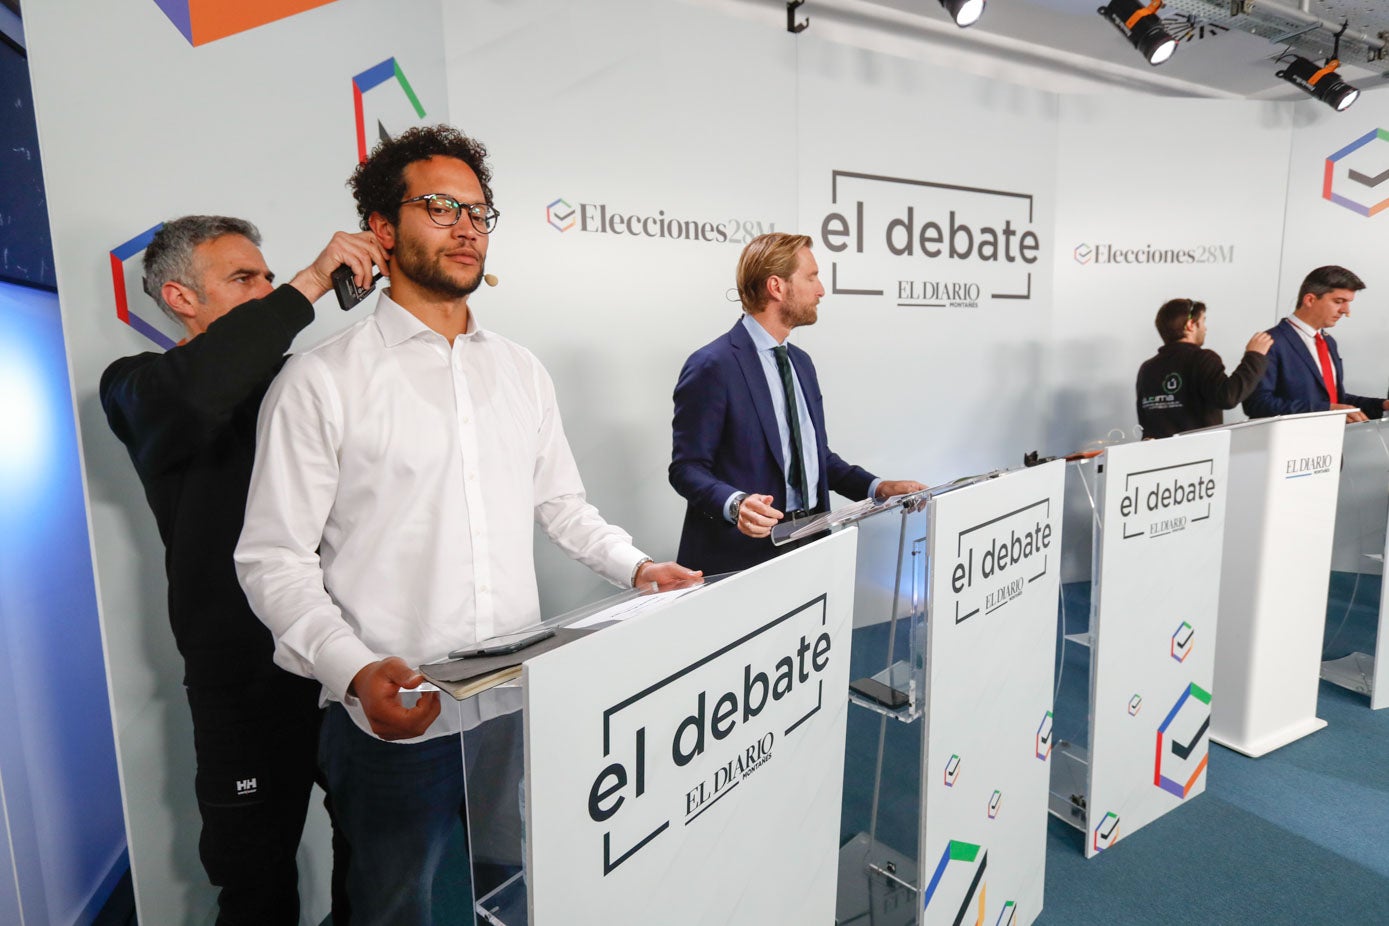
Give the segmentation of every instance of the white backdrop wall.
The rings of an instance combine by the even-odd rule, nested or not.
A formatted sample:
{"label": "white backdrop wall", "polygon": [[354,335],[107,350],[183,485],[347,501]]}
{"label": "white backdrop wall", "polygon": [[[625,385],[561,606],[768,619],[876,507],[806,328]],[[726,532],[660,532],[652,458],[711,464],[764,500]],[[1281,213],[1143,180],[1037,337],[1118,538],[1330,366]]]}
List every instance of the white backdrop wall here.
{"label": "white backdrop wall", "polygon": [[[472,300],[481,322],[533,349],[555,378],[565,425],[591,500],[654,557],[674,558],[684,505],[669,486],[671,394],[684,357],[729,328],[741,311],[728,297],[742,244],[760,231],[795,227],[796,160],[795,45],[791,38],[689,6],[622,0],[593,5],[531,0],[505,4],[470,0],[445,6],[450,89],[457,125],[487,142],[495,169],[494,192],[503,215],[489,248],[489,266],[502,283]],[[543,604],[549,613],[601,594],[606,584],[544,542],[537,547]],[[601,231],[614,214],[655,220],[631,234]],[[681,239],[660,236],[662,219],[679,222]],[[686,222],[697,223],[712,241],[684,238]]]}
{"label": "white backdrop wall", "polygon": [[[1289,104],[1094,96],[1063,99],[1057,181],[1058,215],[1054,326],[1047,336],[1049,451],[1067,452],[1120,428],[1131,440],[1137,426],[1134,385],[1137,368],[1162,344],[1152,322],[1160,304],[1171,298],[1194,298],[1208,304],[1208,347],[1220,353],[1229,368],[1238,362],[1251,335],[1277,320],[1277,277],[1282,245],[1276,230],[1282,227],[1292,110]],[[1242,420],[1244,414],[1236,408],[1225,420]]]}
{"label": "white backdrop wall", "polygon": [[[741,17],[708,3],[529,0],[343,0],[196,48],[187,43],[152,0],[54,1],[25,10],[73,384],[79,412],[130,841],[143,915],[152,922],[200,922],[212,903],[194,852],[191,745],[177,659],[167,628],[159,544],[125,452],[108,432],[96,399],[97,376],[113,357],[149,348],[149,340],[115,319],[108,252],[169,216],[198,211],[241,212],[262,224],[270,265],[286,276],[312,258],[332,229],[354,224],[344,180],[357,156],[350,78],[394,57],[426,111],[422,118],[392,83],[364,95],[367,131],[448,119],[491,146],[502,219],[489,256],[502,285],[474,299],[482,323],[531,347],[554,374],[572,445],[594,501],[655,557],[674,555],[683,505],[668,485],[670,394],[682,360],[738,318],[729,293],[742,240],[771,228],[812,233],[823,268],[831,269],[822,223],[835,206],[828,177],[834,169],[1031,195],[1029,217],[953,194],[932,186],[881,185],[864,207],[879,236],[839,267],[884,290],[884,298],[829,294],[818,325],[795,335],[819,364],[834,449],[886,476],[936,481],[1016,462],[1025,449],[1061,452],[1133,422],[1132,373],[1158,342],[1150,320],[1163,298],[1189,294],[1211,305],[1211,345],[1233,364],[1250,333],[1277,320],[1291,281],[1324,259],[1360,266],[1371,285],[1341,337],[1352,386],[1368,392],[1387,378],[1381,361],[1389,320],[1368,324],[1385,221],[1343,211],[1288,178],[1319,174],[1318,159],[1381,123],[1389,97],[1367,95],[1348,118],[1303,105],[1102,96],[1062,96],[952,71],[947,55],[910,60]],[[1010,221],[1037,234],[1036,264],[934,260],[885,252],[886,224],[910,204],[919,223],[957,212],[975,226]],[[1076,245],[1233,248],[1230,263],[1139,267],[1076,262]],[[539,561],[547,612],[593,597],[603,584],[541,543]],[[903,282],[941,279],[986,290],[975,306],[906,307],[885,296]],[[681,237],[597,230],[614,216],[679,220]],[[865,527],[864,569],[890,555],[895,535]],[[328,307],[297,344],[310,344],[351,319]],[[306,889],[322,905],[324,860],[316,859]],[[1014,284],[1030,273],[1030,300],[998,300]],[[158,312],[135,292],[130,305],[158,326]]]}
{"label": "white backdrop wall", "polygon": [[[129,847],[141,923],[207,923],[214,914],[214,896],[198,861],[193,749],[179,657],[168,626],[162,546],[126,452],[107,428],[97,397],[98,378],[109,361],[156,345],[116,317],[109,252],[164,219],[195,212],[242,215],[260,224],[268,263],[285,280],[316,255],[334,229],[356,227],[351,198],[342,185],[358,157],[352,78],[393,57],[431,119],[449,119],[438,0],[410,0],[385,7],[367,0],[342,0],[204,45],[191,46],[153,0],[116,0],[98,4],[61,0],[26,5],[25,21],[69,363],[77,404]],[[318,923],[326,913],[328,854],[323,812],[315,805],[300,861],[305,923]],[[363,95],[368,141],[376,139],[378,121],[396,131],[417,117],[393,80]],[[139,257],[126,260],[131,311],[169,332],[158,310],[138,292]],[[309,345],[346,321],[330,296],[298,343]]]}

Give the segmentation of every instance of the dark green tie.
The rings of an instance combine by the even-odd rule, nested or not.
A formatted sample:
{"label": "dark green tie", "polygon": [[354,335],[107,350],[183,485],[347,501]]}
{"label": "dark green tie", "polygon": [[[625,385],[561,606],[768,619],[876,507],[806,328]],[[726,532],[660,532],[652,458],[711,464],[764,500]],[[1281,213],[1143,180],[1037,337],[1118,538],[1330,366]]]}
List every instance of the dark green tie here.
{"label": "dark green tie", "polygon": [[795,391],[793,373],[787,349],[784,345],[778,345],[773,350],[784,391],[787,417],[790,436],[791,454],[788,469],[789,482],[801,494],[801,506],[809,511],[815,508],[817,500],[812,498],[807,484],[803,456],[803,449],[798,408]]}

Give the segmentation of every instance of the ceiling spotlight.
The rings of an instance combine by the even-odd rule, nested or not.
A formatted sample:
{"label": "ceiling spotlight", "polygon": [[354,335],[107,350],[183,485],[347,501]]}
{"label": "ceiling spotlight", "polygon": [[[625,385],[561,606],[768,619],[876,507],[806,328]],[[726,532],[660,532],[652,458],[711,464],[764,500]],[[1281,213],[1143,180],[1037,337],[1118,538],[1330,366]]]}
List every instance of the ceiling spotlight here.
{"label": "ceiling spotlight", "polygon": [[1292,62],[1283,70],[1276,72],[1277,76],[1295,85],[1305,92],[1322,101],[1339,112],[1349,108],[1358,98],[1360,91],[1334,73],[1340,62],[1333,57],[1323,67],[1308,59],[1300,56],[1294,56]]}
{"label": "ceiling spotlight", "polygon": [[1153,66],[1164,63],[1175,51],[1177,43],[1164,27],[1156,13],[1163,6],[1163,0],[1154,0],[1145,6],[1138,0],[1112,0],[1107,5],[1098,9],[1099,13],[1116,27],[1145,58]]}
{"label": "ceiling spotlight", "polygon": [[957,26],[963,28],[972,25],[980,19],[984,11],[986,0],[940,0],[941,5],[950,15]]}

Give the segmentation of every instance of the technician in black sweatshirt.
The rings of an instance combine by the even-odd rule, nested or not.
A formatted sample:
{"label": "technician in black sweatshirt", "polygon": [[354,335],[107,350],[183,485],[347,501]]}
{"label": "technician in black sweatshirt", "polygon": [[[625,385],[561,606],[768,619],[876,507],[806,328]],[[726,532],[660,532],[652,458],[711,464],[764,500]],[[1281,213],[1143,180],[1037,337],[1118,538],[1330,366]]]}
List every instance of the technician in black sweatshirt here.
{"label": "technician in black sweatshirt", "polygon": [[1272,338],[1265,332],[1259,332],[1250,339],[1241,362],[1228,377],[1219,354],[1203,347],[1207,335],[1205,303],[1188,299],[1173,299],[1165,303],[1158,311],[1154,324],[1165,343],[1155,355],[1140,366],[1136,380],[1137,416],[1145,438],[1161,438],[1189,430],[1223,424],[1223,410],[1234,408],[1254,390],[1264,374]]}
{"label": "technician in black sweatshirt", "polygon": [[[117,360],[104,371],[98,391],[111,428],[128,449],[164,543],[170,623],[184,663],[184,682],[192,716],[197,766],[195,788],[202,819],[199,853],[210,881],[220,888],[218,924],[298,925],[297,854],[316,770],[319,684],[274,666],[272,637],[247,604],[231,559],[241,530],[254,453],[258,406],[297,334],[314,319],[313,302],[332,288],[329,274],[342,263],[351,266],[359,285],[369,286],[373,264],[384,267],[387,260],[370,233],[337,233],[310,266],[278,289],[259,249],[260,234],[249,221],[219,216],[186,216],[163,224],[144,254],[144,289],[188,335],[166,353],[147,352]],[[335,874],[334,923],[346,921],[346,911]]]}

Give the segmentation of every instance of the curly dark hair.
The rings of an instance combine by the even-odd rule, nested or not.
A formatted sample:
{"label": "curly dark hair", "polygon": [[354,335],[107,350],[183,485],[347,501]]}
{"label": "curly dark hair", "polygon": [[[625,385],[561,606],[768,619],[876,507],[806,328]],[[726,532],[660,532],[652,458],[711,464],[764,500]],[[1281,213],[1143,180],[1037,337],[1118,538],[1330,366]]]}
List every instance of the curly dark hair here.
{"label": "curly dark hair", "polygon": [[393,226],[399,221],[399,206],[407,189],[403,171],[408,165],[437,156],[455,158],[467,164],[477,176],[488,204],[494,202],[490,185],[491,171],[486,162],[487,150],[482,143],[463,134],[452,126],[442,124],[410,128],[396,137],[385,140],[378,144],[367,159],[358,165],[347,182],[354,194],[362,230],[369,230],[369,217],[374,213],[381,213]]}

